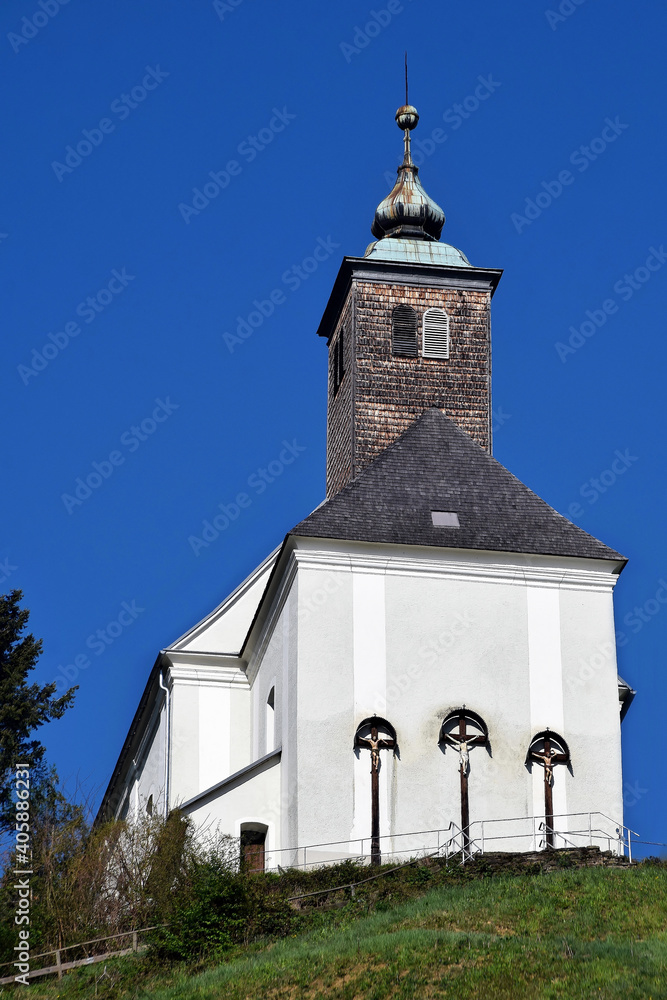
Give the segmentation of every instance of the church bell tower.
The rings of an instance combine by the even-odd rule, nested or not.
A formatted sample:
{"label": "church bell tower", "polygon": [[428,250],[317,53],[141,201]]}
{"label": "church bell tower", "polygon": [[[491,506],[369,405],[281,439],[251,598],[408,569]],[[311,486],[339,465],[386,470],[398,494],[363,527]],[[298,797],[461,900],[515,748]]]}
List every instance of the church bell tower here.
{"label": "church bell tower", "polygon": [[396,112],[395,120],[404,134],[404,157],[393,189],[377,208],[371,230],[377,240],[369,245],[363,257],[345,257],[317,333],[326,338],[329,351],[327,444],[327,496],[331,497],[350,482],[426,410],[436,406],[491,454],[491,341],[490,302],[503,271],[472,266],[460,250],[439,241],[445,219],[442,209],[426,194],[411,156],[410,137],[420,118],[415,108],[407,103]]}

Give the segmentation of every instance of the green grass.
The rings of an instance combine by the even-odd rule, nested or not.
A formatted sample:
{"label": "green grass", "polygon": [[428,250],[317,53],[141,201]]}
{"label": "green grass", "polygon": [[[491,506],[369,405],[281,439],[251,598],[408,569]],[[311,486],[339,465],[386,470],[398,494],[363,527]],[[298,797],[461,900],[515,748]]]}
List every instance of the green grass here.
{"label": "green grass", "polygon": [[[197,975],[178,970],[148,970],[140,960],[108,963],[108,978],[97,983],[98,997],[162,1000],[237,1000],[262,997],[271,1000],[316,1000],[321,997],[360,1000],[444,997],[459,1000],[522,1000],[528,998],[655,1000],[667,997],[667,867],[645,864],[629,868],[599,868],[557,871],[549,874],[491,878],[438,888],[421,897],[394,907],[385,899],[378,904],[384,909],[360,917],[364,897],[342,910],[317,915],[321,925],[303,934],[236,952],[223,963]],[[75,1000],[94,996],[94,978],[102,972],[100,965],[66,976],[62,982],[32,983],[30,1000]]]}

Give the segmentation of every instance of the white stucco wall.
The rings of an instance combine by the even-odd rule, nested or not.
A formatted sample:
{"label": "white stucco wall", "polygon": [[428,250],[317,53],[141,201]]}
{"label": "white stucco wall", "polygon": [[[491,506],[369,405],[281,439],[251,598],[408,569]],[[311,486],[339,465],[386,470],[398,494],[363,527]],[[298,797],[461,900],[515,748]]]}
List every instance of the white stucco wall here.
{"label": "white stucco wall", "polygon": [[350,730],[354,699],[354,638],[352,630],[353,600],[351,575],[347,566],[337,567],[324,564],[311,566],[299,565],[298,580],[299,613],[298,626],[298,654],[296,678],[296,705],[299,721],[295,737],[296,771],[298,778],[298,814],[297,843],[303,845],[329,841],[348,840],[357,834],[354,821],[355,788],[353,778],[354,759],[352,749],[354,729]]}
{"label": "white stucco wall", "polygon": [[[253,735],[250,686],[245,671],[245,663],[237,656],[261,598],[277,555],[273,552],[222,604],[162,653],[160,675],[169,687],[169,808],[183,803],[249,764],[253,758]],[[153,707],[144,724],[136,765],[130,760],[113,794],[120,790],[121,807],[115,812],[125,814],[142,803],[144,808],[149,796],[164,809],[165,797],[165,776],[166,702],[164,692],[155,685],[152,695]]]}
{"label": "white stucco wall", "polygon": [[[490,752],[478,747],[470,753],[470,821],[544,814],[543,770],[524,766],[530,738],[546,727],[561,734],[571,746],[573,775],[563,765],[555,768],[554,813],[600,810],[619,823],[622,819],[620,737],[612,606],[613,566],[601,562],[431,550],[400,550],[396,547],[362,546],[345,555],[334,542],[326,552],[321,544],[306,540],[297,552],[299,623],[296,681],[298,805],[297,843],[301,845],[366,837],[370,830],[370,765],[368,753],[352,754],[355,726],[373,713],[387,718],[397,730],[401,757],[383,753],[380,786],[382,834],[431,829],[460,821],[460,783],[457,753],[438,749],[438,735],[444,716],[463,705],[483,717],[489,729]],[[609,654],[585,684],[573,686],[572,675],[601,648]],[[508,841],[495,846],[530,848],[528,842]],[[507,834],[518,828],[509,826],[494,832]]]}
{"label": "white stucco wall", "polygon": [[[293,573],[289,573],[267,611],[268,620],[263,639],[246,667],[252,694],[252,737],[253,759],[257,759],[277,748],[281,748],[281,786],[278,814],[274,816],[276,804],[257,799],[253,807],[258,815],[266,814],[281,827],[276,838],[283,843],[296,843],[298,838],[298,782],[296,745],[297,741],[297,648],[298,582]],[[274,691],[273,732],[273,746],[269,745],[267,734],[267,700],[272,687]]]}
{"label": "white stucco wall", "polygon": [[165,743],[166,711],[164,696],[155,705],[147,726],[145,737],[139,747],[135,760],[131,762],[128,775],[127,788],[128,794],[125,802],[121,807],[121,812],[135,816],[145,811],[152,795],[154,813],[162,813],[164,809]]}
{"label": "white stucco wall", "polygon": [[[380,807],[383,853],[406,853],[442,839],[406,836],[412,831],[443,830],[460,820],[460,782],[458,753],[438,746],[439,729],[448,713],[463,707],[480,715],[488,726],[490,747],[471,750],[469,801],[473,836],[478,837],[484,819],[487,849],[533,849],[533,840],[509,836],[532,831],[532,824],[491,823],[513,817],[544,816],[543,769],[524,765],[531,738],[548,727],[569,742],[573,767],[556,766],[553,793],[555,814],[598,811],[622,823],[621,749],[612,599],[614,564],[596,561],[299,539],[262,607],[246,663],[215,650],[215,640],[225,634],[220,614],[196,634],[209,651],[169,650],[171,696],[171,805],[185,802],[245,768],[249,770],[190,808],[197,822],[212,821],[234,836],[245,822],[268,826],[268,851],[309,846],[308,862],[370,851],[370,754],[352,749],[356,726],[372,714],[386,718],[397,729],[398,753],[382,752]],[[160,795],[164,765],[164,708],[155,716],[134,781],[134,800]],[[273,740],[267,728],[267,698],[274,689]],[[561,832],[588,825],[585,819],[555,823]],[[280,751],[255,774],[252,764],[280,747]],[[280,864],[305,860],[284,853]],[[494,833],[507,839],[488,843]]]}
{"label": "white stucco wall", "polygon": [[204,830],[217,829],[234,837],[239,837],[244,824],[264,824],[267,828],[265,849],[268,855],[266,859],[267,868],[285,864],[282,854],[276,853],[281,847],[280,831],[281,827],[281,771],[279,757],[270,767],[230,788],[221,794],[186,810],[197,826]]}
{"label": "white stucco wall", "polygon": [[613,610],[605,594],[586,594],[564,590],[561,594],[561,629],[562,633],[564,729],[571,734],[570,743],[573,775],[568,782],[568,812],[599,810],[614,819],[623,820],[621,745],[618,735],[619,725],[617,671]]}
{"label": "white stucco wall", "polygon": [[212,663],[207,665],[186,662],[186,654],[182,654],[169,670],[169,681],[171,685],[171,746],[170,803],[172,807],[186,801],[217,783],[251,762],[250,722],[250,688],[244,673],[236,666]]}

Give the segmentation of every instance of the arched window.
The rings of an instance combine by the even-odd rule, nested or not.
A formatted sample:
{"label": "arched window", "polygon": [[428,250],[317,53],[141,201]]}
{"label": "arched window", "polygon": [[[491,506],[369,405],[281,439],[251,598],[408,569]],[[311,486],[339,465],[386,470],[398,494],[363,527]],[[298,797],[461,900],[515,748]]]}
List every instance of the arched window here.
{"label": "arched window", "polygon": [[354,749],[357,753],[361,750],[369,750],[371,758],[371,863],[378,866],[381,862],[380,839],[379,791],[380,751],[392,749],[395,754],[398,746],[396,732],[392,725],[386,720],[380,717],[374,716],[362,721],[357,728],[354,740]]}
{"label": "arched window", "polygon": [[272,686],[267,697],[265,721],[266,727],[266,753],[272,752],[275,748],[275,686]]}
{"label": "arched window", "polygon": [[488,746],[488,730],[485,722],[479,715],[465,708],[460,708],[449,713],[443,721],[440,732],[439,745],[443,751],[450,747],[457,752],[460,776],[461,808],[461,825],[464,854],[469,845],[469,791],[470,751],[477,746]]}
{"label": "arched window", "polygon": [[547,848],[554,848],[553,786],[554,782],[554,766],[560,764],[569,765],[571,760],[569,748],[565,740],[556,733],[546,729],[533,737],[529,746],[526,758],[526,765],[531,767],[534,762],[544,767],[545,825],[546,834],[545,839]]}
{"label": "arched window", "polygon": [[151,794],[148,799],[146,805],[146,812],[149,817],[152,817],[153,813],[153,795]]}
{"label": "arched window", "polygon": [[449,317],[443,309],[437,308],[429,308],[423,315],[423,328],[422,351],[424,357],[443,359],[448,359],[450,347],[449,340]]}
{"label": "arched window", "polygon": [[417,315],[412,307],[405,305],[398,305],[392,312],[392,354],[412,357],[417,356]]}

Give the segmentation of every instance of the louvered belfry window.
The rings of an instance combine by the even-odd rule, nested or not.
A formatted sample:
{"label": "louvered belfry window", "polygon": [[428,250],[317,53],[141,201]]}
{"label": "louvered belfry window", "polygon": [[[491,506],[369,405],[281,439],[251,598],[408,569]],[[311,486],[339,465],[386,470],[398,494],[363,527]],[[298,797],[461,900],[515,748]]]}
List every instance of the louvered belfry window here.
{"label": "louvered belfry window", "polygon": [[392,354],[412,357],[417,356],[417,316],[413,308],[406,305],[399,305],[392,312]]}
{"label": "louvered belfry window", "polygon": [[334,397],[337,393],[345,373],[344,360],[344,328],[341,328],[338,338],[333,348],[333,391]]}
{"label": "louvered belfry window", "polygon": [[423,357],[445,359],[449,358],[449,318],[446,312],[439,308],[430,308],[424,313],[423,322]]}

